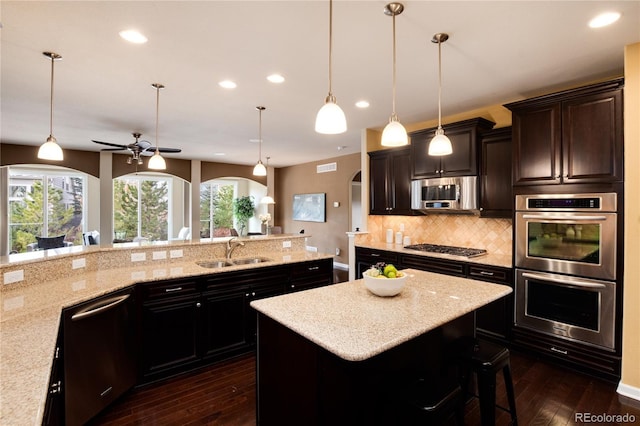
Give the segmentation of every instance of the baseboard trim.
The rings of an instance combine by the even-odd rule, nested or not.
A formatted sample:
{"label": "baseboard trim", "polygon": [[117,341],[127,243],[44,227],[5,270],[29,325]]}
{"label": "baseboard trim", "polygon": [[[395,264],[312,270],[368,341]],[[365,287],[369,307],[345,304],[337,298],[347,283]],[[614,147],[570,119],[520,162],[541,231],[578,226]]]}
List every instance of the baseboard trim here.
{"label": "baseboard trim", "polygon": [[347,264],[335,262],[334,261],[333,265],[335,269],[338,269],[348,271],[349,269],[349,265]]}
{"label": "baseboard trim", "polygon": [[617,388],[617,393],[624,396],[635,400],[640,401],[640,388],[624,384],[625,383],[620,382]]}

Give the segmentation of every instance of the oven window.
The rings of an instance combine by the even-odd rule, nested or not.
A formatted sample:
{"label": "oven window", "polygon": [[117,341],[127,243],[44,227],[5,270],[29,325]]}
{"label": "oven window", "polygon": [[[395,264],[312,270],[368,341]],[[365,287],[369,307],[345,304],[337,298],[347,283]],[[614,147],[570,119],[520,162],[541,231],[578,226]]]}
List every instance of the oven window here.
{"label": "oven window", "polygon": [[600,294],[597,292],[561,286],[556,284],[549,284],[532,280],[527,280],[527,304],[526,315],[589,329],[595,331],[599,330],[598,318]]}
{"label": "oven window", "polygon": [[527,225],[528,247],[527,257],[531,257],[562,260],[590,264],[600,264],[600,246],[601,224],[595,223],[580,224],[576,223],[559,223],[539,221],[528,221]]}
{"label": "oven window", "polygon": [[426,201],[433,200],[457,200],[457,185],[437,185],[433,186],[427,186],[422,188],[422,200]]}

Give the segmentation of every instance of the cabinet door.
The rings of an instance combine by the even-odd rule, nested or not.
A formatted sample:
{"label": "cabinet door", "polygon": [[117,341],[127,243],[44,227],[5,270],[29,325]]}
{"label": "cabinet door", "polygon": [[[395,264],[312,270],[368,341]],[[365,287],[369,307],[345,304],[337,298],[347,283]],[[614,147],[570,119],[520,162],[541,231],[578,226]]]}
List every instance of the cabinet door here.
{"label": "cabinet door", "polygon": [[408,147],[392,153],[391,160],[391,184],[389,188],[391,192],[390,197],[391,203],[389,213],[400,215],[412,215],[411,204],[411,157],[410,150]]}
{"label": "cabinet door", "polygon": [[511,137],[511,127],[494,130],[484,135],[481,142],[481,159],[479,179],[480,187],[480,217],[512,218],[513,204],[511,177],[512,173],[511,166],[512,162]]}
{"label": "cabinet door", "polygon": [[198,351],[198,341],[201,303],[199,294],[190,296],[171,298],[164,298],[143,303],[142,308],[142,373],[145,381],[153,380],[185,369],[188,365],[197,363],[200,357]]}
{"label": "cabinet door", "polygon": [[411,144],[412,168],[412,179],[419,179],[440,177],[441,163],[441,157],[428,155],[428,149],[429,143],[435,134],[435,129],[429,129],[416,132],[410,134]]}
{"label": "cabinet door", "polygon": [[441,176],[445,177],[454,176],[460,176],[477,175],[477,170],[476,129],[475,128],[458,129],[446,131],[446,135],[450,139],[452,147],[452,154],[441,157],[442,164],[441,167]]}
{"label": "cabinet door", "polygon": [[249,287],[239,286],[241,287],[220,291],[205,292],[202,297],[202,316],[203,320],[202,333],[202,352],[205,359],[223,355],[242,352],[250,346],[250,337],[247,325],[248,311]]}
{"label": "cabinet door", "polygon": [[388,213],[389,202],[388,198],[389,174],[389,157],[386,155],[382,155],[379,153],[370,153],[370,214],[375,215],[382,215]]}
{"label": "cabinet door", "polygon": [[306,262],[292,265],[291,272],[291,280],[288,287],[289,292],[299,291],[332,284],[333,280],[333,259],[324,259],[319,261]]}
{"label": "cabinet door", "polygon": [[563,134],[562,144],[563,160],[563,183],[608,183],[622,180],[623,172],[622,160],[623,144],[622,105],[622,90],[616,90],[583,97],[563,102],[562,106]]}
{"label": "cabinet door", "polygon": [[554,104],[515,110],[513,112],[513,186],[545,184],[560,184],[561,152],[561,115],[559,102]]}
{"label": "cabinet door", "polygon": [[47,426],[65,425],[64,412],[64,397],[63,390],[65,386],[63,386],[64,374],[64,362],[62,358],[62,325],[59,330],[56,345],[54,352],[52,365],[49,382],[49,386],[44,408],[42,425]]}

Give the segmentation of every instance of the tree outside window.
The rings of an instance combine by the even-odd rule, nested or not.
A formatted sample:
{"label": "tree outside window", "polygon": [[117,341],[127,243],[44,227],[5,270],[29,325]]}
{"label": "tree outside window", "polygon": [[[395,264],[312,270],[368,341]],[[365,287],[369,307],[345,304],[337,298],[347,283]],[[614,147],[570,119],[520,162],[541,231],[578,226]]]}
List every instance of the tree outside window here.
{"label": "tree outside window", "polygon": [[37,236],[51,237],[65,234],[65,241],[81,245],[84,220],[84,199],[83,192],[85,184],[85,177],[77,174],[48,172],[46,174],[39,171],[23,170],[9,170],[9,243],[11,252],[25,252],[30,244],[35,243]]}
{"label": "tree outside window", "polygon": [[236,190],[236,183],[232,181],[209,181],[200,185],[200,229],[202,239],[217,235],[217,230],[230,230],[233,226],[233,201]]}
{"label": "tree outside window", "polygon": [[168,240],[170,216],[169,202],[171,185],[169,179],[157,178],[146,178],[124,178],[114,179],[114,223],[115,239],[120,240],[131,240],[136,237],[142,237],[154,241],[163,241]]}

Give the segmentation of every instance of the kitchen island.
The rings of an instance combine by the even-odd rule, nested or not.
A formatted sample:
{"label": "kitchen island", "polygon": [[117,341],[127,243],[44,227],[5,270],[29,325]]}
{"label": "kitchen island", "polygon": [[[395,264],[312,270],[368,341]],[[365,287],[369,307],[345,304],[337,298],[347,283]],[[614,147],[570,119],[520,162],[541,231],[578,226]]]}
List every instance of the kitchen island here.
{"label": "kitchen island", "polygon": [[458,337],[474,335],[474,310],[511,293],[511,287],[467,279],[409,269],[404,290],[397,296],[389,298],[377,297],[365,289],[363,279],[252,302],[251,306],[258,311],[258,343],[257,366],[258,419],[260,425],[307,424],[369,424],[380,422],[386,414],[385,401],[402,390],[402,378],[414,375],[430,377],[455,374],[455,366],[450,363],[446,348]]}

